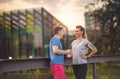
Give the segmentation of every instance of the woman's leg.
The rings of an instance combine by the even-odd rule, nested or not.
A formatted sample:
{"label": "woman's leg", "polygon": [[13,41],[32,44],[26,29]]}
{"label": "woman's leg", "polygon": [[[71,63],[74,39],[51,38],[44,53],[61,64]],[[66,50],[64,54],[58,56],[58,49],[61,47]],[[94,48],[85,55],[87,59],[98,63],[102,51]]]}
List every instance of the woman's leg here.
{"label": "woman's leg", "polygon": [[87,69],[87,64],[82,64],[80,65],[73,65],[73,69],[76,79],[86,79]]}
{"label": "woman's leg", "polygon": [[78,79],[86,79],[87,71],[87,64],[84,64],[80,65],[80,73],[81,77]]}
{"label": "woman's leg", "polygon": [[79,69],[79,65],[73,65],[72,68],[73,66],[73,71],[76,79],[79,79],[80,74],[78,73],[80,73]]}

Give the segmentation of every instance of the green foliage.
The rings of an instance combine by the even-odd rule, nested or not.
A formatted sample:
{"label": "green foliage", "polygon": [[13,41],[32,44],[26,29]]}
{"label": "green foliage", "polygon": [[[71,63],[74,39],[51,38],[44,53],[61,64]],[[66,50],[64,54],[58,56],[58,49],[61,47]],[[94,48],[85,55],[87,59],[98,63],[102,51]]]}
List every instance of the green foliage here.
{"label": "green foliage", "polygon": [[[5,74],[7,75],[3,74],[5,75],[0,74],[0,79],[6,79],[4,78],[9,79],[54,79],[52,74],[50,70],[51,69],[42,70],[36,69],[38,70],[27,71],[15,72]],[[120,77],[120,72],[119,74],[120,69],[119,66],[120,68],[120,63],[119,61],[117,62],[113,62],[101,63],[97,63],[96,65],[97,79],[119,79]],[[65,72],[67,76],[68,79],[75,79],[75,74],[74,76],[73,70],[71,66],[67,67],[65,67]],[[87,78],[85,79],[93,79],[93,72],[92,68],[93,68],[92,64],[90,64],[88,65]]]}
{"label": "green foliage", "polygon": [[[98,33],[94,33],[95,35],[90,34],[93,35],[89,38],[92,39],[96,40],[96,43],[95,43],[99,49],[99,52],[103,54],[120,54],[117,52],[120,52],[120,0],[99,0],[103,3],[100,4],[103,4],[101,8],[98,8],[94,10],[89,11],[91,12],[90,15],[93,16],[97,23],[99,23],[99,26],[101,29],[99,32],[102,34],[98,35]],[[93,37],[94,35],[94,39]]]}

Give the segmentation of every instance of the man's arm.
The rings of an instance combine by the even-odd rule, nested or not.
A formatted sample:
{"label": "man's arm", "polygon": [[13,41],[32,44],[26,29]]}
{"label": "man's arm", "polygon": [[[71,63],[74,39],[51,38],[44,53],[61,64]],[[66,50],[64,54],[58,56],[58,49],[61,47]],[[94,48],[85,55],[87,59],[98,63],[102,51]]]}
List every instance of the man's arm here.
{"label": "man's arm", "polygon": [[52,49],[53,49],[53,53],[58,54],[69,54],[70,53],[70,49],[66,50],[60,50],[59,51],[58,46],[53,46]]}

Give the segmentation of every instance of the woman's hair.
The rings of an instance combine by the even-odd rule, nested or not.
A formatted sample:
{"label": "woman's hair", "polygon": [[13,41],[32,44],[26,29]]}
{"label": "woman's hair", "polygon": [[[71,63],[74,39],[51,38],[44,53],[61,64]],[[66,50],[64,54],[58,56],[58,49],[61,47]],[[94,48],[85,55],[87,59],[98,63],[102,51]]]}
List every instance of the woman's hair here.
{"label": "woman's hair", "polygon": [[80,25],[77,25],[76,28],[78,28],[82,31],[83,31],[82,37],[85,38],[87,38],[87,36],[85,28]]}
{"label": "woman's hair", "polygon": [[60,27],[55,27],[53,33],[56,34],[61,30],[64,28]]}

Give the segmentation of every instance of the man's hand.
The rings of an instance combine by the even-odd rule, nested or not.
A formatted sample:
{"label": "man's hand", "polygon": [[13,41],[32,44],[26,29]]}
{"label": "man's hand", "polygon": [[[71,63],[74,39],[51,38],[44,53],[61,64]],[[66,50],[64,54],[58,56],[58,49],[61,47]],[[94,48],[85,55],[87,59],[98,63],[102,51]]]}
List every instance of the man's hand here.
{"label": "man's hand", "polygon": [[71,54],[71,52],[72,54],[71,49],[67,49],[66,51],[65,49],[66,54]]}

